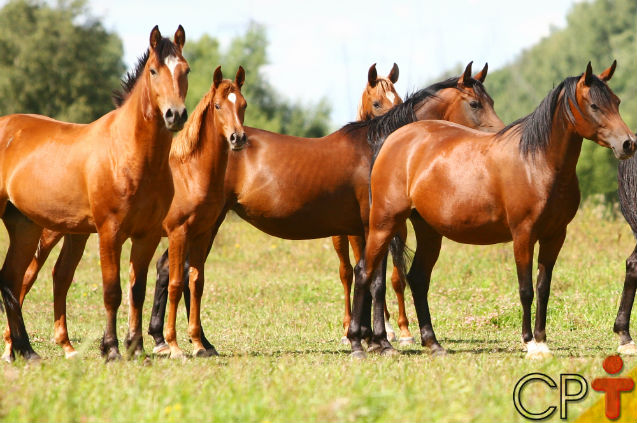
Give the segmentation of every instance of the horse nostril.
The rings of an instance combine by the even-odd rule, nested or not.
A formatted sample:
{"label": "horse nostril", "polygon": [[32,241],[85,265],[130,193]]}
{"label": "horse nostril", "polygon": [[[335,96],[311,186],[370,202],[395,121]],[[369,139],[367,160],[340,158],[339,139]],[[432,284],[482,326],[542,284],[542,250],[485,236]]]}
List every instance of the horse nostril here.
{"label": "horse nostril", "polygon": [[623,144],[623,148],[624,152],[628,154],[633,152],[635,148],[635,143],[631,140],[625,140]]}
{"label": "horse nostril", "polygon": [[233,144],[236,143],[237,138],[237,134],[233,132],[230,137],[230,140]]}
{"label": "horse nostril", "polygon": [[173,114],[172,109],[168,109],[165,114],[165,116],[168,120],[169,119],[173,117]]}
{"label": "horse nostril", "polygon": [[188,118],[188,114],[187,109],[184,108],[182,115],[182,122],[186,122]]}
{"label": "horse nostril", "polygon": [[241,137],[241,142],[244,143],[245,143],[247,139],[247,136],[244,132]]}

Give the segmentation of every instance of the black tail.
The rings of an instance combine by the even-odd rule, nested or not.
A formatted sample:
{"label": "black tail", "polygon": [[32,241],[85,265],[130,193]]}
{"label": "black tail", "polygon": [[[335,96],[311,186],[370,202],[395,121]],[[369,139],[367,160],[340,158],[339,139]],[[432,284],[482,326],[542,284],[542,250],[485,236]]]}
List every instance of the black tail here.
{"label": "black tail", "polygon": [[637,155],[628,159],[620,161],[618,165],[618,194],[620,202],[620,207],[623,215],[630,226],[636,239],[637,237]]}
{"label": "black tail", "polygon": [[399,235],[395,235],[390,242],[389,250],[392,256],[394,266],[399,270],[399,274],[404,284],[407,282],[408,267],[410,267],[414,256],[413,251],[406,244]]}

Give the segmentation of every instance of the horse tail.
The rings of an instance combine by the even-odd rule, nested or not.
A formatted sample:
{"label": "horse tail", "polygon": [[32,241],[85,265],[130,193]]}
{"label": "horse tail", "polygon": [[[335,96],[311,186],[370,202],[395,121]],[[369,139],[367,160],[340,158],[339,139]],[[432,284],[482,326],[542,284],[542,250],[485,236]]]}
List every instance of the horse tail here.
{"label": "horse tail", "polygon": [[618,193],[621,212],[631,228],[635,237],[637,238],[637,155],[628,159],[620,161],[618,165]]}
{"label": "horse tail", "polygon": [[398,269],[401,280],[405,285],[407,282],[408,267],[410,267],[415,253],[407,246],[405,241],[398,235],[394,235],[390,242],[389,251],[392,256],[394,266]]}

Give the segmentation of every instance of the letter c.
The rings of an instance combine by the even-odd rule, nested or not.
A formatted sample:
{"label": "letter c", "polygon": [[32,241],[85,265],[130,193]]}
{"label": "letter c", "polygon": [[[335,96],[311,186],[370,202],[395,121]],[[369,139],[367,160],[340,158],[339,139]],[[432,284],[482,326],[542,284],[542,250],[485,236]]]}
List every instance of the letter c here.
{"label": "letter c", "polygon": [[514,405],[519,414],[528,419],[533,420],[541,420],[550,417],[556,410],[558,406],[549,406],[544,411],[537,413],[532,412],[528,410],[522,405],[521,398],[521,394],[522,390],[527,383],[538,381],[544,382],[547,385],[552,389],[557,389],[557,385],[553,379],[546,375],[541,373],[530,373],[519,380],[516,385],[513,392],[513,399]]}

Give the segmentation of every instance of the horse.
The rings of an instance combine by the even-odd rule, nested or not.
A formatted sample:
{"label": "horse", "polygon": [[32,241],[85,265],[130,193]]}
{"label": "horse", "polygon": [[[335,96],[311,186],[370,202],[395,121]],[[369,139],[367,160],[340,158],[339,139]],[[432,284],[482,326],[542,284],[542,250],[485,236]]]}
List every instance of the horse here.
{"label": "horse", "polygon": [[[495,134],[488,134],[443,121],[422,121],[405,126],[388,137],[373,166],[371,178],[371,212],[364,262],[356,280],[353,308],[353,317],[348,335],[354,357],[363,357],[360,322],[365,292],[371,288],[374,305],[373,341],[381,345],[383,353],[395,353],[385,334],[382,314],[385,289],[382,280],[370,282],[374,271],[378,268],[394,234],[410,219],[414,228],[417,245],[407,279],[411,288],[419,322],[422,345],[430,348],[434,354],[444,354],[445,350],[437,340],[432,326],[427,297],[432,270],[438,257],[443,236],[464,244],[492,244],[512,241],[523,313],[522,336],[529,359],[541,358],[551,354],[546,342],[545,324],[552,272],[566,235],[566,228],[578,209],[580,198],[576,169],[583,138],[591,139],[601,146],[611,148],[618,160],[626,159],[635,153],[636,138],[621,118],[618,109],[619,99],[607,85],[615,70],[616,62],[598,76],[594,75],[589,61],[584,74],[567,78],[554,88],[531,114],[514,122]],[[539,241],[537,293],[538,298],[534,332],[531,330],[531,306],[533,299],[532,267],[534,246]]]}
{"label": "horse", "polygon": [[[242,125],[247,104],[240,91],[246,77],[244,69],[239,67],[234,81],[223,78],[221,67],[216,67],[213,76],[213,82],[208,92],[200,101],[178,136],[171,152],[169,162],[174,188],[174,195],[168,211],[163,221],[163,234],[169,237],[171,248],[187,251],[187,245],[197,245],[197,237],[211,226],[222,205],[219,200],[222,196],[223,183],[229,148],[236,152],[245,146],[246,138]],[[64,350],[67,358],[74,357],[75,351],[69,340],[66,322],[66,295],[84,250],[86,237],[80,242],[75,240],[76,236],[46,229],[40,239],[39,248],[26,273],[20,297],[21,303],[36,279],[38,272],[46,260],[51,250],[64,235],[64,243],[53,273],[55,318],[55,340]],[[140,335],[128,345],[138,353],[143,353],[143,344]],[[202,347],[196,351],[199,355],[216,354],[214,349]],[[203,268],[195,283],[203,283]],[[161,232],[162,222],[156,222],[157,227]],[[143,298],[145,288],[138,293]],[[190,334],[197,347],[196,337]],[[180,354],[178,350],[172,353],[176,356]],[[156,242],[151,251],[156,249]],[[205,235],[206,244],[209,238]]]}
{"label": "horse", "polygon": [[[383,115],[393,107],[403,102],[395,90],[394,85],[398,80],[399,70],[395,62],[387,77],[378,76],[375,63],[369,68],[367,84],[361,98],[357,113],[357,120],[368,120]],[[344,332],[341,343],[349,343],[346,336],[351,316],[350,294],[353,275],[353,268],[350,261],[348,243],[351,247],[356,263],[361,259],[364,240],[358,236],[332,236],[332,242],[339,259],[339,275],[344,289],[345,309],[343,321]],[[400,343],[404,345],[414,342],[408,328],[409,322],[405,312],[404,295],[405,283],[398,273],[398,269],[394,267],[394,271],[392,275],[392,284],[398,301],[399,313],[398,323],[401,331]],[[390,314],[385,306],[385,323],[389,341],[395,340],[396,336],[390,322]]]}
{"label": "horse", "polygon": [[[621,296],[621,300],[616,319],[613,328],[614,332],[619,336],[620,345],[618,347],[619,354],[633,355],[637,354],[637,347],[630,334],[629,328],[632,308],[634,301],[637,284],[637,244],[633,251],[626,261],[626,271],[623,289]],[[618,168],[618,194],[621,212],[637,239],[637,182],[636,178],[637,172],[637,155],[631,158],[620,162]]]}
{"label": "horse", "polygon": [[402,103],[402,100],[396,91],[394,85],[397,81],[399,76],[399,68],[395,62],[390,72],[386,77],[378,76],[375,62],[368,70],[368,80],[360,101],[357,112],[357,120],[368,120],[383,115],[393,107]]}
{"label": "horse", "polygon": [[89,124],[68,123],[37,115],[14,114],[0,118],[0,213],[9,234],[9,246],[0,275],[0,287],[7,312],[9,330],[5,332],[5,341],[11,345],[9,359],[17,353],[28,359],[40,358],[30,345],[18,301],[25,271],[36,251],[43,227],[73,235],[77,241],[85,242],[89,233],[98,232],[106,319],[106,327],[101,344],[102,355],[108,360],[120,358],[116,329],[116,315],[121,302],[120,263],[121,248],[124,241],[131,237],[131,309],[127,342],[141,336],[141,311],[146,279],[145,269],[150,261],[160,234],[156,229],[168,210],[173,193],[173,186],[168,161],[174,132],[181,130],[187,118],[185,99],[187,93],[189,65],[182,55],[186,31],[179,25],[172,41],[163,37],[156,25],[150,33],[149,47],[133,73],[129,73],[117,98],[121,106]]}
{"label": "horse", "polygon": [[[241,151],[230,151],[224,184],[225,204],[216,221],[208,246],[209,251],[216,234],[228,211],[232,210],[243,219],[267,234],[286,239],[314,239],[337,235],[364,236],[369,212],[369,174],[373,157],[378,151],[387,135],[405,124],[422,119],[446,119],[478,129],[495,131],[504,126],[493,110],[493,101],[484,88],[487,67],[472,78],[470,62],[461,76],[446,80],[416,92],[384,115],[368,121],[353,122],[333,133],[321,138],[303,138],[279,134],[245,126],[249,144]],[[157,353],[166,352],[169,348],[162,335],[163,319],[167,298],[174,286],[179,285],[188,268],[173,267],[170,249],[157,261],[158,277],[149,333],[155,340]],[[203,344],[214,348],[200,331]],[[175,319],[173,310],[168,319]]]}

